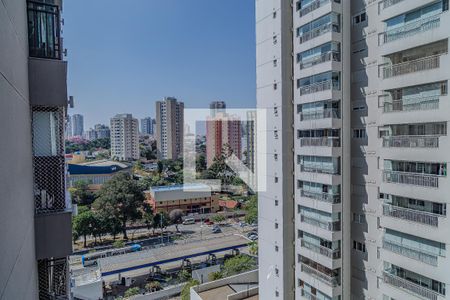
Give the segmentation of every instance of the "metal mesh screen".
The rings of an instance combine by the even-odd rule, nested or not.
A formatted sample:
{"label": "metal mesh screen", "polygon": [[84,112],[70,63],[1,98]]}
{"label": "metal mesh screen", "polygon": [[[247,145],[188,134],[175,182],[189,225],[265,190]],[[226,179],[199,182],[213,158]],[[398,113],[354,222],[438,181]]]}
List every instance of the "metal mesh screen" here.
{"label": "metal mesh screen", "polygon": [[46,107],[36,106],[32,108],[32,124],[33,146],[34,178],[34,193],[36,214],[38,214],[62,211],[66,209],[66,199],[64,147],[64,116],[65,112],[63,107]]}
{"label": "metal mesh screen", "polygon": [[38,260],[38,266],[39,300],[59,300],[68,299],[68,265],[66,257],[61,259],[50,259]]}

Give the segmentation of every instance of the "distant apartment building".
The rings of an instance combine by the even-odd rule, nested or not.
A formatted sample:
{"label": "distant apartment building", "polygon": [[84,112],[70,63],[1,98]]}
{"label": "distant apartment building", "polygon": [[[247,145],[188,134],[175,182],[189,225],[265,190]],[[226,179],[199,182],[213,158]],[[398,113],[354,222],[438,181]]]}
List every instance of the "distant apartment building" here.
{"label": "distant apartment building", "polygon": [[[210,167],[213,163],[215,158],[220,156],[225,151],[230,151],[240,159],[241,157],[241,120],[236,116],[230,115],[226,113],[216,113],[214,117],[207,117],[206,124],[206,149],[207,167]],[[228,156],[228,153],[224,154]]]}
{"label": "distant apartment building", "polygon": [[63,60],[61,29],[61,1],[45,1],[45,3],[33,1],[17,0],[0,3],[0,129],[2,141],[0,149],[0,154],[3,158],[0,179],[0,188],[2,192],[0,203],[0,254],[0,299],[69,299],[69,272],[68,257],[72,252],[72,218],[71,201],[66,189],[66,178],[64,158],[64,133],[67,108],[67,62]]}
{"label": "distant apartment building", "polygon": [[183,149],[184,110],[184,102],[178,102],[176,98],[166,97],[164,100],[156,102],[156,128],[155,132],[156,136],[158,157],[161,159],[176,159],[182,157]]}
{"label": "distant apartment building", "polygon": [[138,121],[135,117],[134,119],[131,114],[119,114],[112,118],[110,122],[111,140],[111,158],[121,160],[128,160],[139,159],[140,155],[139,144]]}
{"label": "distant apartment building", "polygon": [[85,131],[83,135],[84,139],[91,141],[98,139],[107,138],[111,137],[110,136],[110,130],[108,126],[101,124],[97,124],[93,127],[95,128],[90,128],[89,130]]}
{"label": "distant apartment building", "polygon": [[65,138],[68,139],[71,137],[72,137],[72,123],[71,116],[69,115],[67,115],[65,119]]}
{"label": "distant apartment building", "polygon": [[84,119],[83,115],[79,114],[73,114],[71,118],[71,122],[72,136],[83,136],[84,130]]}
{"label": "distant apartment building", "polygon": [[209,107],[210,107],[211,116],[213,117],[218,113],[224,113],[226,109],[226,103],[223,101],[214,101],[212,102],[211,102]]}
{"label": "distant apartment building", "polygon": [[364,0],[302,0],[294,2],[258,0],[256,4],[257,60],[257,107],[267,109],[266,137],[269,147],[265,150],[266,164],[272,166],[266,176],[267,191],[259,193],[259,239],[265,242],[259,244],[260,299],[384,299],[449,299],[448,252],[450,242],[447,223],[447,209],[449,184],[447,170],[450,157],[447,144],[450,105],[448,101],[450,17],[448,0],[403,1],[399,0],[368,1]]}
{"label": "distant apartment building", "polygon": [[257,139],[256,134],[257,133],[256,126],[256,115],[257,117],[256,111],[247,111],[247,117],[245,125],[246,127],[245,133],[246,145],[245,149],[246,151],[246,156],[245,161],[248,168],[254,173],[256,169],[256,143]]}
{"label": "distant apartment building", "polygon": [[151,206],[155,214],[161,212],[169,212],[175,209],[181,209],[185,214],[192,213],[205,213],[216,212],[220,209],[218,198],[211,193],[211,189],[209,186],[201,184],[184,184],[186,185],[162,186],[158,186],[152,187],[147,191],[145,193],[147,201]]}
{"label": "distant apartment building", "polygon": [[140,130],[141,135],[153,135],[154,133],[154,128],[155,120],[150,117],[146,117],[146,118],[141,119]]}

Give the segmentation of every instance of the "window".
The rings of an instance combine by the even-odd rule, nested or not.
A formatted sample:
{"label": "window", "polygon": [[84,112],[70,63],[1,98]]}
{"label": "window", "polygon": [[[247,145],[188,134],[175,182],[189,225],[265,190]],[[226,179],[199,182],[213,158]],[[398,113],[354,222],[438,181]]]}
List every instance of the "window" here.
{"label": "window", "polygon": [[273,37],[273,44],[276,45],[277,43],[277,37],[275,34]]}
{"label": "window", "polygon": [[364,22],[368,19],[367,18],[366,12],[362,12],[354,16],[353,17],[353,25],[356,25]]}
{"label": "window", "polygon": [[277,161],[278,159],[278,154],[275,153],[274,156],[274,160]]}
{"label": "window", "polygon": [[277,106],[274,106],[274,116],[278,116],[278,110]]}
{"label": "window", "polygon": [[274,138],[277,139],[278,139],[278,131],[276,130],[274,130]]}
{"label": "window", "polygon": [[274,177],[274,182],[277,183],[278,183],[278,177]]}
{"label": "window", "polygon": [[276,245],[275,247],[275,251],[278,252],[279,251],[279,247]]}
{"label": "window", "polygon": [[275,274],[278,278],[279,274],[279,269],[277,268],[275,268]]}
{"label": "window", "polygon": [[363,129],[353,129],[353,138],[363,139],[367,137],[366,133],[366,129],[365,128]]}
{"label": "window", "polygon": [[275,206],[278,206],[278,202],[279,204],[278,200],[275,200]]}
{"label": "window", "polygon": [[273,14],[273,19],[275,19],[277,15],[276,11],[274,11]]}
{"label": "window", "polygon": [[277,67],[277,59],[274,59],[273,62],[273,67]]}
{"label": "window", "polygon": [[353,222],[355,223],[362,224],[366,222],[366,219],[364,214],[353,213]]}
{"label": "window", "polygon": [[361,242],[353,241],[353,249],[354,249],[360,252],[366,253],[366,248],[365,244]]}
{"label": "window", "polygon": [[278,229],[278,225],[279,227],[278,223],[275,223],[275,229]]}
{"label": "window", "polygon": [[274,83],[273,85],[273,89],[276,90],[277,90],[277,83]]}

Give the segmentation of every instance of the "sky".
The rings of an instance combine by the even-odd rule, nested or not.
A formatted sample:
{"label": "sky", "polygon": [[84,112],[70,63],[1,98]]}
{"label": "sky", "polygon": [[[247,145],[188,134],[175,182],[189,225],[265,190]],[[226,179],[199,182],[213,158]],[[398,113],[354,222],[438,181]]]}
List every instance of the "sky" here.
{"label": "sky", "polygon": [[109,119],[117,113],[131,113],[138,118],[155,115],[155,102],[166,96],[173,96],[184,102],[186,108],[207,108],[210,101],[224,100],[229,108],[254,108],[256,102],[254,8],[254,0],[79,0],[66,0],[64,4],[63,16],[64,20],[63,34],[65,47],[68,51],[68,94],[74,96],[75,108],[69,110],[69,114],[80,113],[84,115],[85,130],[97,123],[109,124]]}

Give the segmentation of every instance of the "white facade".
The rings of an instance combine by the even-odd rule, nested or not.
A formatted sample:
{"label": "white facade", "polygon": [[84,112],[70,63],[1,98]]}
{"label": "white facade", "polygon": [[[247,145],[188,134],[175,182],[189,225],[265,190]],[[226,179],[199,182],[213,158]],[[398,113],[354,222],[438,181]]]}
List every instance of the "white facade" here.
{"label": "white facade", "polygon": [[178,99],[171,97],[166,97],[164,100],[156,102],[156,127],[155,132],[156,136],[158,157],[161,159],[176,159],[182,156],[183,148],[184,103],[176,100]]}
{"label": "white facade", "polygon": [[131,114],[119,114],[112,118],[111,119],[111,124],[110,128],[111,134],[111,158],[120,160],[124,160],[139,159],[140,155],[139,148],[138,120],[135,118],[133,118]]}
{"label": "white facade", "polygon": [[[448,299],[450,278],[446,273],[449,265],[447,250],[450,239],[446,219],[447,191],[450,187],[447,177],[447,166],[450,156],[447,145],[447,123],[450,118],[448,102],[448,46],[449,30],[448,1],[413,0],[353,1],[331,0],[303,0],[290,3],[283,9],[282,1],[256,0],[257,84],[258,108],[267,108],[274,121],[269,117],[267,128],[268,145],[273,145],[274,149],[267,149],[267,163],[277,175],[267,174],[268,192],[260,193],[260,299]],[[277,151],[281,139],[284,148],[292,142],[293,156],[286,151],[282,155],[270,154]],[[276,200],[296,213],[293,217],[271,204]],[[295,293],[290,293],[288,282],[294,278]],[[292,118],[291,122],[277,123],[277,112],[283,120]],[[277,270],[279,276],[271,277],[271,269]],[[292,178],[293,188],[285,186]],[[295,235],[285,234],[292,227]],[[274,298],[272,290],[279,291]],[[294,201],[288,196],[291,190]],[[292,96],[287,92],[292,87]],[[288,248],[275,247],[281,244]]]}

